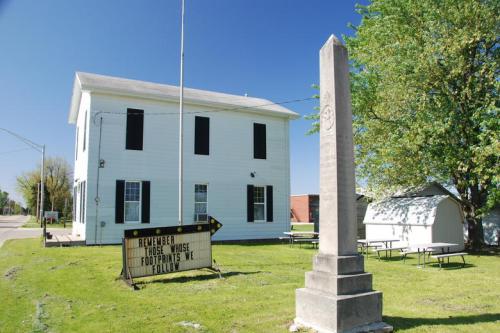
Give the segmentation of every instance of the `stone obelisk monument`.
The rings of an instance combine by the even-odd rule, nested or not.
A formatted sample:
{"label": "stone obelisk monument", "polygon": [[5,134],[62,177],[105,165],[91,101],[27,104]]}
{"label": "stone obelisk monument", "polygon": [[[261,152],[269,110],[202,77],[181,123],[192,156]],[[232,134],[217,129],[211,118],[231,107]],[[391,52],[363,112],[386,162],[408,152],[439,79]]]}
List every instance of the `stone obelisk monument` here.
{"label": "stone obelisk monument", "polygon": [[296,313],[295,324],[309,327],[321,332],[392,332],[392,327],[382,322],[382,292],[372,291],[372,274],[364,272],[364,258],[357,253],[356,237],[357,233],[355,202],[355,183],[351,104],[350,93],[348,57],[347,50],[333,34],[320,51],[320,236],[319,253],[313,258],[313,271],[305,273],[305,288],[296,289]]}

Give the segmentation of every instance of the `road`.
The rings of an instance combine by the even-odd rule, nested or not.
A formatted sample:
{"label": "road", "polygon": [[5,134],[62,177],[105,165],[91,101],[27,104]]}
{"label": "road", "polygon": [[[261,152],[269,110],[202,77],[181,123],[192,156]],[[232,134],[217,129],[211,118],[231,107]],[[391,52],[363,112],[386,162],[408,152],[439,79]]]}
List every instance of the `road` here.
{"label": "road", "polygon": [[[0,248],[6,240],[12,239],[35,238],[42,236],[42,228],[22,228],[22,225],[28,221],[29,216],[23,216],[19,215],[15,216],[6,216],[0,215]],[[54,229],[52,228],[47,230],[54,234],[70,234],[72,229]]]}

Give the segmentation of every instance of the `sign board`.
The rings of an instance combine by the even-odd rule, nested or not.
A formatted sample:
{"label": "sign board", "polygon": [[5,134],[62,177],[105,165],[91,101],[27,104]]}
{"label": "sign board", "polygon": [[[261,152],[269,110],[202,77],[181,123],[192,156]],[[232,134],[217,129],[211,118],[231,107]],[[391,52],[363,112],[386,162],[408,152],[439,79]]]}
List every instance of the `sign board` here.
{"label": "sign board", "polygon": [[122,276],[128,282],[134,278],[150,276],[203,268],[212,268],[211,236],[223,226],[215,219],[209,216],[209,223],[189,225],[125,230],[122,247],[123,255],[123,265]]}
{"label": "sign board", "polygon": [[58,211],[44,211],[44,215],[45,219],[48,219],[58,221]]}

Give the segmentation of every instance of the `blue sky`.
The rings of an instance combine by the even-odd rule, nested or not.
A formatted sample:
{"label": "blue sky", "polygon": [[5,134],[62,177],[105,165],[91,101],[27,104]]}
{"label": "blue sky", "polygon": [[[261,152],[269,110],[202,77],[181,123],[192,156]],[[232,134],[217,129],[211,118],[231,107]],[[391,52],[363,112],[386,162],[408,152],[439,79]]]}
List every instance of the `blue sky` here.
{"label": "blue sky", "polygon": [[[61,156],[73,164],[74,146],[74,127],[67,122],[74,72],[83,71],[176,85],[179,80],[180,0],[103,1],[99,0],[53,0],[41,1],[19,0],[0,0],[0,126],[21,134],[36,142],[46,144],[48,156]],[[315,93],[310,84],[318,82],[318,51],[330,35],[352,35],[353,31],[347,27],[348,23],[359,24],[360,17],[355,11],[355,3],[367,3],[359,0],[186,0],[185,55],[185,86],[196,88],[265,98],[278,102],[309,97]],[[291,123],[291,194],[319,192],[319,155],[318,136],[305,136],[311,122],[301,119]],[[40,155],[12,137],[0,131],[0,188],[9,192],[14,199],[21,200],[20,194],[15,193],[15,177],[25,171],[33,169],[40,159]],[[286,105],[303,116],[313,112],[314,100]]]}

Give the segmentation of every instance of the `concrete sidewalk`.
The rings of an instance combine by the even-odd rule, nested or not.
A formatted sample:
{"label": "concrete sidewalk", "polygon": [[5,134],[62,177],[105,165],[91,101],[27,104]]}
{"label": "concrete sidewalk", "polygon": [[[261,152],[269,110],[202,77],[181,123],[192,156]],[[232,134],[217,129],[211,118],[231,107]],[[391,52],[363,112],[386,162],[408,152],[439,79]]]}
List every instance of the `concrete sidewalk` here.
{"label": "concrete sidewalk", "polygon": [[[29,216],[0,216],[0,248],[6,240],[12,239],[16,239],[37,238],[42,236],[43,228],[22,228],[22,226],[29,220]],[[52,234],[60,236],[67,235],[71,234],[71,229],[47,228],[47,231]]]}

